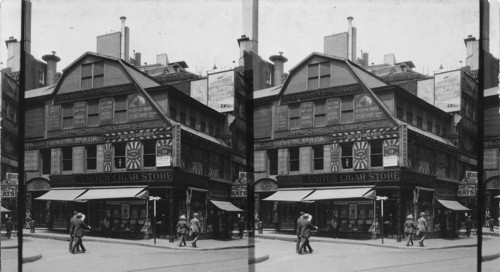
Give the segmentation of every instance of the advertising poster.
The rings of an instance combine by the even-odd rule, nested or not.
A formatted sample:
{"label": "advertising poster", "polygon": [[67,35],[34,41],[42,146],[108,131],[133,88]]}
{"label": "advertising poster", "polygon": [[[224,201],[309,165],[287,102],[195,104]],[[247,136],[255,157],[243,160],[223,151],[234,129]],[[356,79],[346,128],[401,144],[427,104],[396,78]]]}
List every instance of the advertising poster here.
{"label": "advertising poster", "polygon": [[49,118],[48,116],[49,121],[49,125],[48,129],[51,130],[59,130],[61,127],[61,105],[49,105],[49,114],[48,112]]}
{"label": "advertising poster", "polygon": [[354,96],[354,101],[355,105],[354,110],[354,120],[357,122],[375,120],[384,119],[384,114],[374,100],[369,95],[365,94],[359,94]]}
{"label": "advertising poster", "polygon": [[367,140],[362,142],[355,142],[354,145],[354,154],[353,158],[354,170],[365,169],[367,169],[368,163],[368,144]]}
{"label": "advertising poster", "polygon": [[498,169],[498,149],[496,148],[491,148],[487,149],[484,149],[483,153],[484,161],[483,159],[484,165],[484,169]]}
{"label": "advertising poster", "polygon": [[230,112],[234,110],[234,71],[230,69],[230,71],[208,75],[208,106],[220,112]]}
{"label": "advertising poster", "polygon": [[383,145],[383,166],[386,167],[394,166],[398,166],[399,150],[399,140],[397,139],[387,139],[389,140],[384,140]]}
{"label": "advertising poster", "polygon": [[130,204],[122,204],[121,207],[121,218],[124,219],[129,219],[130,217]]}
{"label": "advertising poster", "polygon": [[357,204],[351,204],[347,205],[349,206],[349,219],[356,219],[357,217]]}
{"label": "advertising poster", "polygon": [[156,166],[159,167],[172,166],[172,140],[170,139],[165,139],[161,140],[158,140],[156,144]]}
{"label": "advertising poster", "polygon": [[460,77],[461,73],[459,69],[456,71],[448,72],[439,74],[435,74],[435,106],[441,109],[446,112],[454,112],[460,110],[460,91],[461,93],[460,84]]}
{"label": "advertising poster", "polygon": [[203,80],[191,81],[191,88],[190,94],[191,92],[191,97],[197,100],[205,105],[207,105],[208,100],[208,96],[207,85],[208,84],[207,79],[201,79]]}
{"label": "advertising poster", "polygon": [[434,105],[434,79],[428,79],[426,80],[422,80],[417,82],[417,96],[432,105]]}
{"label": "advertising poster", "polygon": [[339,149],[339,144],[332,144],[331,147],[331,168],[332,172],[336,172],[339,171],[339,166],[340,162],[339,157],[340,156]]}
{"label": "advertising poster", "polygon": [[143,96],[138,94],[128,96],[128,112],[127,110],[128,116],[128,121],[132,122],[137,121],[144,121],[158,118],[156,111],[152,107],[146,100]]}
{"label": "advertising poster", "polygon": [[127,142],[126,151],[126,167],[128,170],[135,169],[140,169],[141,167],[141,142],[137,141],[133,141],[135,142]]}

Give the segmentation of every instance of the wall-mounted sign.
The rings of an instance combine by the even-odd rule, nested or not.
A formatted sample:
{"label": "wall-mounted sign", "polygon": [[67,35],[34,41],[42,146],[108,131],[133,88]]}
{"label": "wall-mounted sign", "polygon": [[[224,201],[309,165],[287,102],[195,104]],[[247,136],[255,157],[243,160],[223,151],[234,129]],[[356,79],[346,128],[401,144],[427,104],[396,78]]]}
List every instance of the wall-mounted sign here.
{"label": "wall-mounted sign", "polygon": [[326,112],[327,125],[332,125],[339,124],[340,122],[340,99],[338,98],[330,98],[326,100],[326,104],[327,114]]}
{"label": "wall-mounted sign", "polygon": [[118,172],[110,173],[88,174],[55,175],[51,177],[51,185],[54,187],[76,185],[92,185],[115,184],[123,184],[146,183],[160,183],[165,184],[173,181],[173,172],[169,168],[161,171],[140,171]]}
{"label": "wall-mounted sign", "polygon": [[128,114],[128,121],[130,122],[150,120],[159,118],[156,112],[146,99],[140,94],[134,94],[129,96],[127,100],[128,108],[127,112]]}
{"label": "wall-mounted sign", "polygon": [[338,172],[340,168],[339,166],[340,164],[340,151],[339,144],[334,143],[334,144],[331,145],[331,171],[334,172]]}
{"label": "wall-mounted sign", "polygon": [[12,186],[2,185],[1,188],[1,197],[2,199],[6,198],[4,199],[10,198],[8,199],[16,198],[17,196],[17,186]]}
{"label": "wall-mounted sign", "polygon": [[256,182],[254,186],[254,192],[268,192],[277,191],[278,187],[276,181],[271,179],[266,178],[268,179],[263,179]]}
{"label": "wall-mounted sign", "polygon": [[338,183],[351,182],[370,182],[393,181],[399,181],[400,179],[401,172],[397,171],[371,171],[373,172],[339,173],[317,174],[308,175],[284,176],[277,176],[278,183],[282,186],[288,186],[295,187],[299,186],[320,185],[326,185]]}
{"label": "wall-mounted sign", "polygon": [[362,92],[363,90],[360,84],[355,84],[351,85],[338,87],[332,87],[321,89],[310,91],[291,94],[285,95],[281,98],[281,103],[294,103],[300,101],[316,100],[321,98],[335,96],[346,95],[350,95]]}
{"label": "wall-mounted sign", "polygon": [[113,123],[113,98],[109,97],[111,98],[102,98],[99,103],[100,112],[99,113],[100,124],[103,125],[108,125]]}
{"label": "wall-mounted sign", "polygon": [[108,86],[101,88],[99,88],[88,90],[73,92],[61,94],[56,95],[55,100],[56,103],[64,103],[84,100],[105,97],[109,97],[121,95],[131,93],[137,90],[133,84],[126,84],[124,85],[112,86]]}
{"label": "wall-mounted sign", "polygon": [[363,121],[378,120],[383,119],[384,115],[382,111],[376,103],[372,97],[367,94],[359,94],[354,96],[354,120],[357,122]]}
{"label": "wall-mounted sign", "polygon": [[26,135],[27,138],[38,137],[44,136],[45,124],[45,109],[44,107],[41,107],[37,108],[31,108],[26,110],[26,127],[25,131]]}
{"label": "wall-mounted sign", "polygon": [[255,108],[254,111],[254,126],[253,124],[254,130],[254,135],[255,139],[265,138],[269,138],[271,136],[272,124],[273,119],[272,116],[272,108],[270,107],[264,107],[260,108]]}
{"label": "wall-mounted sign", "polygon": [[460,69],[455,71],[435,74],[434,81],[435,85],[434,89],[435,93],[435,106],[446,112],[454,112],[460,110],[461,96],[460,94],[461,90],[461,73]]}
{"label": "wall-mounted sign", "polygon": [[368,165],[368,143],[367,141],[363,141],[361,142],[355,142],[353,148],[353,160],[354,170],[367,169]]}
{"label": "wall-mounted sign", "polygon": [[234,71],[233,70],[214,74],[208,74],[208,106],[220,112],[230,112],[234,110],[234,81]]}
{"label": "wall-mounted sign", "polygon": [[33,179],[26,184],[26,191],[46,191],[50,189],[50,183],[46,180],[42,178],[36,178],[34,179]]}
{"label": "wall-mounted sign", "polygon": [[461,184],[458,186],[457,195],[457,196],[464,197],[475,197],[476,195],[476,185],[467,185]]}
{"label": "wall-mounted sign", "polygon": [[246,198],[247,196],[247,190],[246,185],[233,185],[231,188],[230,197],[233,198]]}
{"label": "wall-mounted sign", "polygon": [[104,144],[103,156],[104,172],[111,172],[112,170],[112,145],[111,143],[108,143]]}
{"label": "wall-mounted sign", "polygon": [[300,108],[300,127],[303,128],[309,128],[313,126],[313,107],[314,105],[312,101],[311,102],[307,102],[301,103]]}
{"label": "wall-mounted sign", "polygon": [[135,142],[127,142],[126,151],[126,165],[128,170],[133,169],[140,169],[141,167],[141,142],[137,141],[133,141]]}
{"label": "wall-mounted sign", "polygon": [[59,130],[61,127],[61,105],[50,105],[48,111],[49,125],[48,130]]}
{"label": "wall-mounted sign", "polygon": [[205,105],[207,105],[208,101],[208,96],[207,83],[208,85],[207,79],[203,79],[201,80],[191,81],[190,92],[191,97],[197,100]]}
{"label": "wall-mounted sign", "polygon": [[380,128],[358,131],[353,131],[334,133],[332,135],[332,142],[336,143],[349,142],[364,140],[380,139],[389,138],[395,138],[399,136],[399,127],[391,127],[389,128]]}
{"label": "wall-mounted sign", "polygon": [[80,102],[75,102],[74,105],[73,125],[76,128],[86,127],[87,111],[87,106],[86,102],[82,101]]}
{"label": "wall-mounted sign", "polygon": [[287,130],[288,128],[288,105],[279,105],[281,106],[276,106],[276,131],[280,131]]}
{"label": "wall-mounted sign", "polygon": [[397,139],[387,139],[389,140],[384,140],[383,145],[383,166],[385,167],[398,166],[399,156],[399,140]]}
{"label": "wall-mounted sign", "polygon": [[499,155],[498,148],[487,148],[489,149],[484,149],[483,154],[484,160],[484,169],[498,169],[499,167]]}
{"label": "wall-mounted sign", "polygon": [[428,103],[432,105],[434,105],[434,78],[431,79],[421,80],[417,82],[417,96],[422,99]]}
{"label": "wall-mounted sign", "polygon": [[39,155],[38,150],[25,150],[25,157],[24,161],[25,167],[25,171],[38,171],[39,169],[40,164],[39,161]]}
{"label": "wall-mounted sign", "polygon": [[137,131],[129,131],[117,132],[105,133],[106,138],[106,142],[122,142],[134,140],[148,140],[155,139],[172,138],[171,128],[147,128],[149,129],[144,129]]}
{"label": "wall-mounted sign", "polygon": [[164,127],[163,121],[159,120],[153,121],[147,121],[132,123],[126,123],[122,124],[110,125],[95,127],[91,127],[75,129],[58,131],[48,131],[48,137],[51,138],[79,137],[83,136],[90,135],[109,133],[121,131],[126,131],[142,129],[160,127]]}
{"label": "wall-mounted sign", "polygon": [[376,121],[355,123],[324,127],[295,130],[279,131],[275,132],[275,138],[303,137],[307,136],[320,135],[331,134],[348,131],[357,130],[365,130],[373,128],[389,127],[389,120],[380,120]]}
{"label": "wall-mounted sign", "polygon": [[40,149],[57,147],[70,146],[88,145],[92,144],[96,144],[104,142],[104,137],[100,136],[89,136],[85,137],[68,138],[60,139],[47,140],[35,141],[30,141],[25,143],[25,149]]}

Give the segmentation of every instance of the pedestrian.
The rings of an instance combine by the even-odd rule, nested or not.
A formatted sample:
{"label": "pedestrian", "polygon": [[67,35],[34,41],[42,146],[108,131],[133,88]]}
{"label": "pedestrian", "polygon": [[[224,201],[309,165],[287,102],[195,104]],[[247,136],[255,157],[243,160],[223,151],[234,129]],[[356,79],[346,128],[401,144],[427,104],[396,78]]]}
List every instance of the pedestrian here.
{"label": "pedestrian", "polygon": [[191,243],[193,247],[197,247],[196,243],[199,238],[199,232],[201,231],[201,227],[200,223],[198,219],[198,214],[194,212],[193,217],[190,222],[190,226],[191,236],[193,238],[193,242]]}
{"label": "pedestrian", "polygon": [[[299,249],[301,240],[300,230],[299,228],[301,220],[303,220],[304,212],[300,212],[299,214],[299,218],[297,220],[297,228],[296,235],[297,233],[296,248],[296,252],[299,253]],[[304,250],[306,251],[305,248]]]}
{"label": "pedestrian", "polygon": [[424,245],[424,241],[426,238],[426,233],[428,230],[426,219],[424,218],[425,214],[423,211],[421,214],[420,212],[420,217],[417,221],[417,236],[419,236],[420,237],[419,244],[422,248]]}
{"label": "pedestrian", "polygon": [[77,211],[73,211],[73,215],[70,220],[70,224],[69,233],[70,237],[69,244],[69,252],[73,251],[72,250],[73,242],[74,242],[74,238],[72,230],[74,223],[75,223],[78,212]]}
{"label": "pedestrian", "polygon": [[492,217],[488,220],[488,224],[490,228],[491,233],[492,232],[494,232],[494,219]]}
{"label": "pedestrian", "polygon": [[312,253],[313,251],[309,244],[309,238],[311,234],[311,230],[313,229],[317,229],[317,227],[312,224],[311,221],[308,220],[309,216],[308,214],[304,214],[302,217],[298,226],[298,232],[300,235],[301,241],[299,247],[298,254],[302,254],[302,251],[306,246],[309,247],[309,253]]}
{"label": "pedestrian", "polygon": [[467,216],[465,223],[466,231],[467,238],[468,237],[470,237],[472,226],[472,221],[470,216]]}
{"label": "pedestrian", "polygon": [[83,214],[79,213],[76,215],[76,219],[73,225],[71,226],[70,231],[74,237],[74,240],[73,245],[71,251],[72,254],[75,254],[75,250],[78,245],[81,247],[83,253],[87,252],[83,244],[82,239],[84,235],[84,230],[87,229],[92,229],[87,225],[86,225],[83,219],[84,218]]}
{"label": "pedestrian", "polygon": [[415,231],[417,228],[414,221],[413,222],[413,217],[411,214],[407,216],[407,219],[404,225],[404,233],[406,237],[407,241],[407,245],[408,247],[411,243],[412,247],[414,245],[413,240],[413,235],[415,232]]}
{"label": "pedestrian", "polygon": [[242,216],[239,218],[238,225],[239,233],[238,235],[242,240],[244,232],[246,224],[243,216]]}
{"label": "pedestrian", "polygon": [[11,238],[11,234],[13,229],[13,223],[10,217],[9,217],[7,221],[5,223],[6,232],[6,236],[9,240]]}
{"label": "pedestrian", "polygon": [[185,215],[181,215],[177,224],[177,234],[180,238],[179,247],[186,246],[186,244],[185,237],[189,230],[188,225],[186,221],[186,217]]}

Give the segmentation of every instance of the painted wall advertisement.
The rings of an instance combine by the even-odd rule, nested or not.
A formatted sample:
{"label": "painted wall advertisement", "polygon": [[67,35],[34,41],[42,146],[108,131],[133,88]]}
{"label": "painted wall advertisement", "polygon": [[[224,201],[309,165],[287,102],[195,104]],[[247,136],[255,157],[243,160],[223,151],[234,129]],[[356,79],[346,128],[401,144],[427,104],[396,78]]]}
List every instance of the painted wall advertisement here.
{"label": "painted wall advertisement", "polygon": [[354,111],[354,120],[357,122],[375,120],[384,119],[384,114],[376,103],[369,95],[365,94],[357,94],[354,99],[355,106]]}
{"label": "painted wall advertisement", "polygon": [[156,147],[157,152],[156,153],[156,166],[159,167],[172,166],[172,139],[164,139],[162,140],[157,140]]}
{"label": "painted wall advertisement", "polygon": [[434,105],[434,79],[432,78],[433,79],[422,80],[417,82],[417,96],[432,105]]}
{"label": "painted wall advertisement", "polygon": [[225,72],[208,75],[208,106],[220,112],[230,112],[234,110],[234,70]]}
{"label": "painted wall advertisement", "polygon": [[385,140],[383,143],[383,166],[386,167],[394,166],[398,166],[399,150],[399,140],[397,139],[388,139],[390,140]]}
{"label": "painted wall advertisement", "polygon": [[461,97],[460,92],[461,92],[460,85],[460,78],[461,74],[460,69],[456,71],[448,72],[439,74],[435,74],[435,106],[441,109],[446,112],[454,112],[460,110],[460,102]]}
{"label": "painted wall advertisement", "polygon": [[158,118],[157,114],[152,107],[146,100],[143,96],[138,94],[128,96],[128,121],[132,122],[137,121],[142,121],[154,119]]}
{"label": "painted wall advertisement", "polygon": [[208,99],[207,83],[207,79],[201,79],[203,80],[191,81],[191,86],[190,91],[191,97],[197,100],[205,105],[207,105]]}

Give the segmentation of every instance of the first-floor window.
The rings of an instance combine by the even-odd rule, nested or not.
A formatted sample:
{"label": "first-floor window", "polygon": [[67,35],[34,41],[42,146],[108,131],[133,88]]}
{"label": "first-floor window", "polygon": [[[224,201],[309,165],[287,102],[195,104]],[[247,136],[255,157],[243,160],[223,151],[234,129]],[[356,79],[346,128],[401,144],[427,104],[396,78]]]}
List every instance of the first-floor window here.
{"label": "first-floor window", "polygon": [[143,142],[143,157],[144,167],[152,167],[156,166],[156,141],[154,140],[149,140],[151,141],[147,141]]}
{"label": "first-floor window", "polygon": [[381,140],[377,140],[379,141],[374,141],[370,143],[370,155],[371,167],[379,167],[383,166],[383,141]]}
{"label": "first-floor window", "polygon": [[299,148],[297,147],[293,148],[290,148],[289,151],[289,170],[292,171],[299,171]]}
{"label": "first-floor window", "polygon": [[86,157],[86,169],[89,170],[96,170],[97,158],[97,146],[95,145],[91,146],[87,146],[85,147]]}
{"label": "first-floor window", "polygon": [[313,153],[313,169],[316,170],[323,170],[324,168],[324,162],[323,164],[324,158],[324,150],[322,145],[318,146],[314,146],[312,147]]}
{"label": "first-floor window", "polygon": [[268,161],[269,165],[269,175],[277,175],[278,173],[278,150],[276,149],[272,149],[274,150],[267,150]]}
{"label": "first-floor window", "polygon": [[71,171],[72,169],[72,164],[73,148],[71,147],[63,147],[62,150],[62,157],[63,171]]}
{"label": "first-floor window", "polygon": [[343,143],[345,144],[341,144],[342,154],[341,158],[342,166],[343,169],[352,169],[353,167],[353,144],[351,143]]}
{"label": "first-floor window", "polygon": [[50,174],[51,172],[51,149],[44,149],[40,150],[41,159],[42,173],[43,175]]}
{"label": "first-floor window", "polygon": [[126,166],[126,143],[115,143],[114,146],[114,168],[117,169],[124,169]]}

